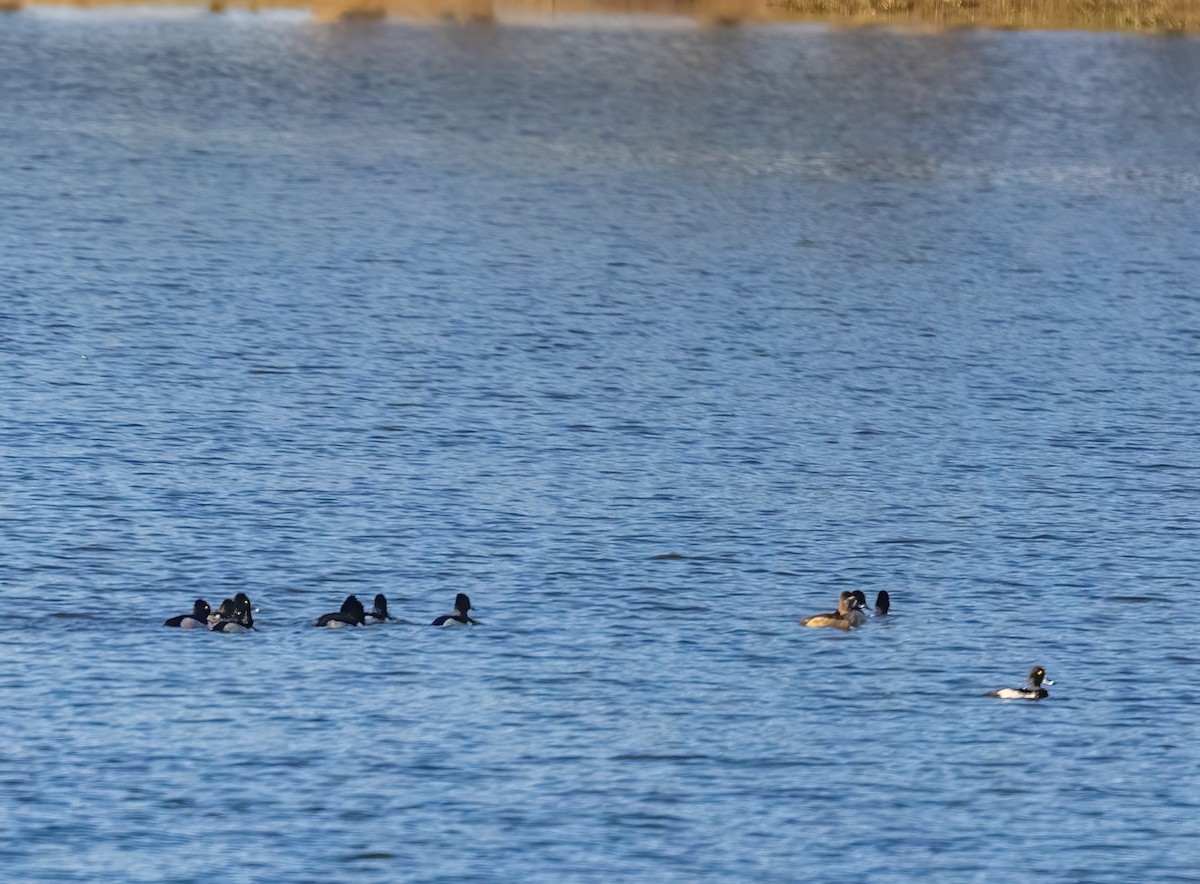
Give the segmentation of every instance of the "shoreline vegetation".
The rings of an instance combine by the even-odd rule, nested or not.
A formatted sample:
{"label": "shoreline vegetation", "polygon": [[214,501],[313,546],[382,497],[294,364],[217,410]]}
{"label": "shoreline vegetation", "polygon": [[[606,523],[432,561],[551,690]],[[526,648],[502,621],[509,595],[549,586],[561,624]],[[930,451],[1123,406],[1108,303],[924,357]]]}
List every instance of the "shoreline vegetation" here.
{"label": "shoreline vegetation", "polygon": [[110,6],[206,7],[212,13],[274,9],[309,9],[317,21],[391,18],[472,22],[518,22],[566,16],[658,16],[690,18],[706,24],[822,23],[838,26],[891,26],[925,30],[965,28],[1120,31],[1161,34],[1200,34],[1200,0],[191,0],[0,0],[0,12],[18,12],[25,6],[66,6],[86,9]]}

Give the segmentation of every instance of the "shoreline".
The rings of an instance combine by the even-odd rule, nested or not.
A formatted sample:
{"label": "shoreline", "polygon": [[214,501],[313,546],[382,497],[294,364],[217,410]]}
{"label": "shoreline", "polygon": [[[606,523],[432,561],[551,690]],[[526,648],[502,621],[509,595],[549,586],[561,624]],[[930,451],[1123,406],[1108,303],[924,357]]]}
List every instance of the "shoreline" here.
{"label": "shoreline", "polygon": [[837,27],[888,26],[924,31],[964,29],[1017,30],[1078,30],[1190,36],[1200,32],[1200,0],[957,0],[194,0],[35,0],[0,0],[0,12],[17,13],[27,8],[56,7],[95,9],[130,7],[205,9],[212,13],[282,10],[310,11],[315,20],[323,22],[389,19],[440,20],[483,23],[503,23],[578,16],[638,18],[644,16],[683,18],[714,25],[793,23],[824,24]]}

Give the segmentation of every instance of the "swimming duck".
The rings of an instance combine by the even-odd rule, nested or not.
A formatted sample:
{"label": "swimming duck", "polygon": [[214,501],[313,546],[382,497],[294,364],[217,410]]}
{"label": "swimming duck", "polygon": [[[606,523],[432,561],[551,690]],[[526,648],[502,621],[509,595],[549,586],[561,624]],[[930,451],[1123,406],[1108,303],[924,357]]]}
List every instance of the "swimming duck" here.
{"label": "swimming duck", "polygon": [[397,619],[389,614],[387,604],[387,600],[384,594],[380,593],[375,596],[373,609],[365,615],[364,621],[364,625],[376,625],[390,621],[396,621]]}
{"label": "swimming duck", "polygon": [[875,612],[876,616],[885,616],[889,613],[890,605],[890,597],[888,591],[884,590],[878,593],[875,604]]}
{"label": "swimming duck", "polygon": [[344,601],[339,612],[321,615],[314,625],[320,627],[340,628],[346,626],[355,626],[364,624],[365,612],[362,604],[354,595],[350,595]]}
{"label": "swimming duck", "polygon": [[1004,699],[1023,699],[1036,700],[1048,697],[1048,692],[1042,685],[1053,685],[1054,682],[1046,678],[1045,669],[1039,666],[1035,666],[1030,670],[1027,684],[1021,688],[1005,688],[990,692],[989,695]]}
{"label": "swimming duck", "polygon": [[217,609],[209,614],[208,619],[208,624],[210,628],[214,625],[223,621],[235,619],[236,611],[234,600],[226,597],[222,602]]}
{"label": "swimming duck", "polygon": [[838,607],[837,611],[810,616],[799,621],[801,625],[809,627],[831,627],[848,631],[861,625],[865,620],[865,615],[859,607],[858,600],[851,591],[844,591],[839,596]]}
{"label": "swimming duck", "polygon": [[862,625],[866,621],[867,617],[865,609],[865,598],[861,591],[855,591],[852,595],[854,599],[849,611],[845,615],[850,628],[855,628]]}
{"label": "swimming duck", "polygon": [[163,623],[167,627],[190,628],[204,628],[207,624],[207,620],[211,610],[209,605],[204,599],[197,599],[194,603],[193,612],[170,618]]}
{"label": "swimming duck", "polygon": [[209,628],[213,631],[228,633],[237,633],[255,630],[253,619],[252,608],[249,598],[243,593],[239,593],[233,602],[234,613],[232,618],[219,621]]}
{"label": "swimming duck", "polygon": [[432,626],[458,626],[479,623],[475,619],[469,616],[467,612],[471,609],[471,602],[465,594],[460,593],[456,596],[453,613],[439,616],[433,621]]}

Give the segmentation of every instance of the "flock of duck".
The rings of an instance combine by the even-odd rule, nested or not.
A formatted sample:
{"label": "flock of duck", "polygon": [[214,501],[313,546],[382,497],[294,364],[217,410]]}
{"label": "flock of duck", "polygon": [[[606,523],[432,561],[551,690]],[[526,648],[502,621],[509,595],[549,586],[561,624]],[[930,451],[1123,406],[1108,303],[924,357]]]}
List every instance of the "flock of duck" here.
{"label": "flock of duck", "polygon": [[[191,612],[167,619],[163,626],[190,629],[205,629],[216,632],[234,633],[255,630],[252,605],[245,593],[239,593],[233,598],[224,600],[214,612],[205,599],[197,599]],[[381,593],[375,596],[372,610],[368,613],[355,595],[348,596],[338,611],[321,615],[315,622],[314,626],[332,628],[376,625],[398,620],[388,612],[388,604],[385,595]],[[454,626],[473,625],[479,622],[469,615],[472,606],[468,596],[461,593],[456,596],[453,612],[436,617],[432,624],[436,626]]]}
{"label": "flock of duck", "polygon": [[[196,599],[192,612],[172,617],[165,621],[164,626],[193,629],[200,628],[215,632],[234,633],[255,630],[252,606],[245,593],[238,593],[233,599],[225,599],[214,612],[204,599]],[[334,628],[377,625],[398,619],[389,614],[386,596],[381,593],[375,596],[372,610],[368,613],[355,595],[348,596],[337,612],[322,614],[313,624],[318,627]],[[861,626],[867,621],[866,598],[861,590],[841,592],[836,611],[805,617],[798,622],[803,626],[835,628],[847,632]],[[1002,688],[988,694],[1003,699],[1024,699],[1037,700],[1049,696],[1044,685],[1053,685],[1042,667],[1036,666],[1030,670],[1027,682],[1022,688]],[[453,612],[436,617],[431,625],[445,627],[473,625],[479,622],[468,614],[472,607],[467,595],[460,593],[456,596]],[[891,606],[889,593],[885,590],[877,594],[874,612],[875,617],[887,617]]]}
{"label": "flock of duck", "polygon": [[[801,619],[799,624],[809,627],[828,627],[849,631],[862,625],[867,620],[866,607],[866,598],[862,590],[842,591],[839,597],[837,611],[815,615]],[[876,616],[886,616],[890,609],[890,597],[888,591],[879,591],[876,599],[875,612]]]}
{"label": "flock of duck", "polygon": [[[847,631],[858,628],[866,622],[868,616],[866,610],[866,597],[861,590],[841,591],[836,611],[809,616],[799,620],[800,625],[808,627],[827,627]],[[1020,699],[1037,700],[1050,696],[1044,685],[1053,685],[1053,681],[1047,679],[1044,667],[1034,666],[1030,671],[1026,684],[1019,688],[1004,688],[992,691],[987,695],[1005,699]],[[875,617],[887,616],[891,607],[889,593],[885,590],[878,593],[875,605]]]}

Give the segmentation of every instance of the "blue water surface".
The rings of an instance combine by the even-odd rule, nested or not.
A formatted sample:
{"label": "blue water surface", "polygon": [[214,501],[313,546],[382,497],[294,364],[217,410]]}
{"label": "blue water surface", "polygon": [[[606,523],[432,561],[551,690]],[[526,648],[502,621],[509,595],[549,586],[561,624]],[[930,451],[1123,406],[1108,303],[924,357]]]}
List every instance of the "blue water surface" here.
{"label": "blue water surface", "polygon": [[[646,26],[635,21],[547,26],[317,25],[302,16],[33,11],[0,19],[0,710],[0,867],[17,881],[1196,881],[1200,862],[1200,661],[1195,604],[1200,538],[1200,41],[1121,35]],[[259,632],[243,636],[162,629],[163,619],[241,591],[253,598]],[[891,592],[895,614],[849,635],[797,626],[851,588]],[[314,630],[316,615],[383,591],[403,622],[371,630]],[[1035,663],[1057,682],[1044,703],[1000,702],[985,692],[1020,682]],[[467,631],[430,628],[462,591],[483,624]]]}

